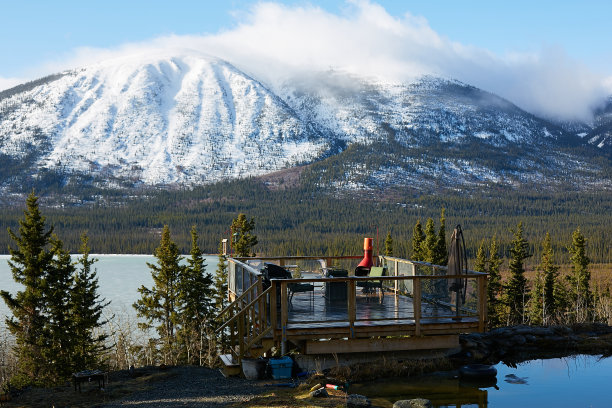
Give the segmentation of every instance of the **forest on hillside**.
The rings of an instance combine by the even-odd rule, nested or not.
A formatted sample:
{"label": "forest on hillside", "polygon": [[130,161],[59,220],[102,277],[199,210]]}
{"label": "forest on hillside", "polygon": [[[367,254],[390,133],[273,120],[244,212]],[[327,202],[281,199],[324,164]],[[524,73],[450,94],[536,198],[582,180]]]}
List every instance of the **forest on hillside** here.
{"label": "forest on hillside", "polygon": [[[446,212],[446,227],[448,239],[456,223],[462,225],[470,257],[474,257],[481,241],[496,237],[503,255],[507,254],[512,237],[510,230],[522,221],[532,254],[538,257],[541,240],[548,231],[560,264],[569,260],[567,249],[573,231],[579,227],[587,239],[589,256],[594,263],[612,263],[611,232],[612,192],[519,193],[511,190],[498,190],[472,195],[446,193],[422,195],[415,191],[370,192],[363,194],[342,195],[301,187],[273,190],[260,180],[249,179],[220,183],[190,190],[150,191],[128,196],[124,191],[107,192],[103,199],[94,194],[71,192],[68,199],[49,193],[41,193],[41,204],[48,221],[63,238],[67,249],[76,253],[82,232],[88,232],[92,253],[134,253],[151,254],[158,243],[163,226],[168,225],[177,244],[184,254],[189,250],[191,225],[197,226],[203,252],[216,253],[221,239],[229,236],[230,223],[240,212],[255,218],[255,231],[259,238],[256,250],[261,255],[352,255],[361,253],[363,237],[378,238],[380,248],[387,232],[393,237],[396,256],[411,257],[412,228],[419,219],[423,225],[428,217],[438,221],[442,207]],[[19,205],[4,205],[0,214],[0,225],[5,232],[7,227],[17,230],[26,200]],[[0,253],[8,253],[9,235],[4,233],[0,235]]]}

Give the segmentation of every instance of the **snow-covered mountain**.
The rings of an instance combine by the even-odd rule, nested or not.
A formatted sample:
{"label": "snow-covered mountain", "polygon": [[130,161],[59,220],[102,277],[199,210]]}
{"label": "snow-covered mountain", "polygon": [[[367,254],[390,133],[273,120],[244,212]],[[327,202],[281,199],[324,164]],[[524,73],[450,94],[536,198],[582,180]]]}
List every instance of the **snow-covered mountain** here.
{"label": "snow-covered mountain", "polygon": [[355,189],[394,186],[429,187],[484,186],[497,183],[514,186],[537,185],[566,188],[612,188],[609,155],[610,143],[597,143],[599,150],[587,144],[595,136],[583,137],[521,110],[504,99],[460,82],[426,76],[412,83],[390,83],[356,77],[340,72],[312,73],[277,84],[264,85],[227,62],[212,57],[190,54],[181,56],[154,55],[124,58],[53,76],[0,93],[0,183],[5,187],[54,174],[61,181],[88,180],[100,186],[195,185],[242,177],[263,175],[300,164],[310,164],[303,176],[319,185]]}
{"label": "snow-covered mountain", "polygon": [[213,58],[188,56],[172,58],[124,59],[68,73],[52,81],[0,100],[0,154],[22,159],[36,151],[34,168],[61,170],[69,174],[78,173],[101,175],[110,179],[128,179],[152,185],[180,183],[193,184],[213,182],[222,179],[257,175],[315,159],[326,149],[326,141],[301,121],[285,103],[261,84],[227,63]]}

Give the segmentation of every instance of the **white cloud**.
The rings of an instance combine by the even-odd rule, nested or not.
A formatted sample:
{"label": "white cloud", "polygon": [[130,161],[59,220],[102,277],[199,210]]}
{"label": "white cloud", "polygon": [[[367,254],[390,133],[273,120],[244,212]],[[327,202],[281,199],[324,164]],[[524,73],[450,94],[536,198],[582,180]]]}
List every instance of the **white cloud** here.
{"label": "white cloud", "polygon": [[8,78],[0,77],[0,91],[6,90],[18,85],[27,81],[21,78]]}
{"label": "white cloud", "polygon": [[487,50],[463,45],[440,35],[432,29],[424,18],[407,13],[400,18],[389,15],[380,5],[364,0],[351,0],[342,14],[333,14],[314,6],[286,6],[274,3],[258,3],[247,13],[241,13],[242,19],[235,28],[214,35],[170,36],[158,38],[145,43],[132,43],[113,49],[80,48],[67,58],[53,62],[45,67],[48,73],[117,57],[136,54],[150,54],[156,51],[167,53],[179,53],[194,50],[225,59],[272,86],[302,71],[340,69],[364,76],[372,76],[398,81],[408,81],[422,74],[433,74],[457,79],[503,96],[525,109],[537,114],[568,119],[589,119],[590,108],[598,104],[607,91],[603,79],[570,57],[561,48],[546,48],[535,54],[495,55]]}

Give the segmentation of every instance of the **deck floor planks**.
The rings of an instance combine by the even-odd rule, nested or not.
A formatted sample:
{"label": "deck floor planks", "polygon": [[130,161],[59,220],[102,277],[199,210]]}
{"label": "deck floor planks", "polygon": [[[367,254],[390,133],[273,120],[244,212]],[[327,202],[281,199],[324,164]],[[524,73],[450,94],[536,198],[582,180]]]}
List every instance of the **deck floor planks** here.
{"label": "deck floor planks", "polygon": [[[324,283],[315,283],[314,295],[308,292],[295,293],[288,309],[288,329],[327,328],[348,328],[347,300],[331,300],[325,297],[325,288]],[[395,293],[389,290],[385,291],[385,295],[381,298],[378,293],[364,293],[361,287],[356,289],[356,314],[355,327],[377,327],[389,325],[411,325],[415,324],[412,297]],[[448,308],[422,301],[422,310],[421,323],[453,323],[454,312]],[[472,322],[472,318],[463,318],[462,322]]]}

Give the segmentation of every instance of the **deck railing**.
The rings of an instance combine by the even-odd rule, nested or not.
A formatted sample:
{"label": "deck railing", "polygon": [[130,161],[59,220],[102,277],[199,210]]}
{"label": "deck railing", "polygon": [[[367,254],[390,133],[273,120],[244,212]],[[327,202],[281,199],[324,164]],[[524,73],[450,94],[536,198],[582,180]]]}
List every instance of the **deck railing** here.
{"label": "deck railing", "polygon": [[[234,353],[240,359],[249,356],[249,349],[264,337],[271,338],[283,347],[290,338],[351,338],[368,336],[409,334],[419,336],[435,325],[438,331],[442,325],[450,324],[457,328],[469,326],[475,330],[484,331],[486,326],[486,274],[471,271],[467,274],[457,275],[447,275],[446,267],[380,255],[378,264],[386,268],[386,275],[379,277],[309,277],[297,279],[271,279],[271,285],[266,290],[256,263],[270,262],[286,266],[305,261],[323,260],[320,267],[325,268],[333,262],[354,261],[362,256],[346,257],[285,257],[229,259],[229,292],[232,303],[223,313],[228,317],[221,329],[229,332],[235,346]],[[311,284],[316,293],[300,292],[291,297],[295,285]],[[326,297],[325,302],[311,300]],[[393,334],[389,334],[389,327],[395,328]]]}

